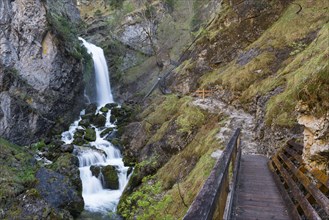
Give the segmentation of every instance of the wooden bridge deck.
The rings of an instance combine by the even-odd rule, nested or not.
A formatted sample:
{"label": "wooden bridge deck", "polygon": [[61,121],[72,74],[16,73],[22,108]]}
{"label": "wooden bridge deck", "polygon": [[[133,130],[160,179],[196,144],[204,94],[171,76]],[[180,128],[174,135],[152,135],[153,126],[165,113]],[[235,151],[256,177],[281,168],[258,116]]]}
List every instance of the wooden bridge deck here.
{"label": "wooden bridge deck", "polygon": [[238,179],[238,183],[236,191],[236,197],[234,198],[233,211],[233,219],[240,220],[268,220],[272,219],[279,220],[287,220],[291,219],[288,214],[287,209],[270,171],[268,167],[268,160],[265,156],[257,155],[242,155],[241,160],[240,169]]}

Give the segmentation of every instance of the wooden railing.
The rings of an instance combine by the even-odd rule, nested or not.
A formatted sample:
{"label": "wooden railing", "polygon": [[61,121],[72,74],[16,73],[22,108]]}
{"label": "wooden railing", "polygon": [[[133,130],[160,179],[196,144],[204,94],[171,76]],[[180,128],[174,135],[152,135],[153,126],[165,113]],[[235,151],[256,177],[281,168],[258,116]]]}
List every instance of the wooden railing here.
{"label": "wooden railing", "polygon": [[209,177],[206,181],[193,203],[191,205],[187,213],[183,219],[186,220],[209,220],[214,219],[218,220],[225,219],[231,219],[230,214],[232,213],[233,197],[235,191],[241,155],[240,140],[240,129],[237,129],[220,157],[214,167]]}
{"label": "wooden railing", "polygon": [[195,91],[195,95],[198,97],[203,99],[203,100],[207,97],[209,97],[213,95],[213,91],[211,90],[199,89]]}
{"label": "wooden railing", "polygon": [[314,220],[329,219],[329,177],[323,172],[304,163],[302,157],[303,146],[293,142],[289,141],[286,146],[279,150],[271,159],[269,166],[274,173],[274,177],[286,203],[293,219],[305,219]]}

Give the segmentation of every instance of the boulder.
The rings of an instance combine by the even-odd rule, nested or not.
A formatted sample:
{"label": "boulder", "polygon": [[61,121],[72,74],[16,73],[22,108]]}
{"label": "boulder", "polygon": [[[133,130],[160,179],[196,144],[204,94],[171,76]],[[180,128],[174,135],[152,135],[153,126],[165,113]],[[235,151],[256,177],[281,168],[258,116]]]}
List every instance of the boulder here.
{"label": "boulder", "polygon": [[92,116],[91,123],[92,124],[97,127],[104,127],[106,122],[106,118],[105,116],[101,114],[99,114],[95,115],[93,118]]}
{"label": "boulder", "polygon": [[104,178],[103,187],[106,189],[110,189],[114,190],[119,189],[119,181],[116,169],[114,166],[109,165],[102,168],[102,173]]}
{"label": "boulder", "polygon": [[96,139],[96,133],[94,128],[87,128],[84,136],[84,139],[90,142],[95,141]]}
{"label": "boulder", "polygon": [[84,202],[81,194],[67,177],[54,171],[44,168],[40,168],[36,174],[36,177],[38,181],[36,187],[42,199],[46,201],[49,204],[56,209],[61,209],[63,208],[69,211],[71,215],[76,217],[83,211],[84,207]]}
{"label": "boulder", "polygon": [[85,130],[81,129],[77,129],[76,132],[75,131],[73,138],[74,136],[74,139],[78,138],[82,138],[84,136],[85,132]]}
{"label": "boulder", "polygon": [[110,110],[106,107],[102,107],[100,110],[100,112],[106,113]]}
{"label": "boulder", "polygon": [[80,146],[82,146],[86,144],[88,144],[88,142],[84,139],[81,137],[77,138],[75,138],[73,142],[72,143],[72,144]]}
{"label": "boulder", "polygon": [[89,114],[82,115],[81,118],[83,119],[87,119],[91,120],[91,118],[96,114],[92,113],[87,113]]}
{"label": "boulder", "polygon": [[116,116],[112,114],[110,117],[110,121],[112,124],[116,122],[117,118]]}
{"label": "boulder", "polygon": [[88,128],[90,125],[90,120],[88,119],[83,119],[79,122],[79,126],[81,126],[85,128]]}
{"label": "boulder", "polygon": [[97,177],[98,178],[101,171],[101,167],[99,166],[92,165],[90,168],[91,171],[93,176]]}
{"label": "boulder", "polygon": [[118,107],[118,104],[116,103],[109,103],[105,105],[105,107],[111,110],[114,108]]}

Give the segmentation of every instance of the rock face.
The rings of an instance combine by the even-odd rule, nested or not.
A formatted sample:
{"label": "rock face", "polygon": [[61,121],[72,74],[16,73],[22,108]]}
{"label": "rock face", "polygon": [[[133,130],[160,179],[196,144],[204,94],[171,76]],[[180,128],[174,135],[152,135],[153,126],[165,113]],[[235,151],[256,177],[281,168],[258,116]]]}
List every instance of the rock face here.
{"label": "rock face", "polygon": [[37,172],[36,177],[39,183],[36,187],[43,199],[54,208],[60,208],[68,210],[72,214],[70,215],[76,216],[82,211],[84,206],[84,202],[81,196],[77,192],[75,188],[66,177],[60,174],[44,168],[42,168]]}
{"label": "rock face", "polygon": [[49,28],[49,24],[47,18],[55,10],[59,13],[68,18],[70,22],[77,22],[79,19],[79,14],[72,0],[51,1],[31,0],[5,0],[0,2],[0,23],[1,25],[0,34],[0,136],[18,144],[28,144],[35,141],[48,134],[51,129],[56,123],[61,122],[67,126],[77,115],[83,104],[83,78],[80,60],[69,55],[54,31]]}
{"label": "rock face", "polygon": [[307,107],[300,104],[297,107],[300,113],[298,116],[298,123],[304,126],[304,144],[303,159],[308,162],[312,166],[316,167],[319,169],[324,171],[329,172],[329,165],[328,161],[329,155],[329,112],[324,116],[319,118],[312,115],[307,111]]}

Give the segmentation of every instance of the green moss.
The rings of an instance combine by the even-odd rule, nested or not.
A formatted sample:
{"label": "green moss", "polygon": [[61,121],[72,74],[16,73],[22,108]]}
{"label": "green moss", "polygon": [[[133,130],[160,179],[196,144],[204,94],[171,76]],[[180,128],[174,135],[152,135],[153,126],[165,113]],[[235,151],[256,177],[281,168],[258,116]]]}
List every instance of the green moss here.
{"label": "green moss", "polygon": [[319,115],[325,113],[327,110],[328,75],[329,77],[327,58],[329,54],[329,50],[327,46],[329,43],[329,39],[327,38],[329,25],[327,23],[321,30],[318,35],[318,38],[313,41],[304,51],[300,52],[292,62],[284,68],[279,77],[286,79],[286,87],[284,92],[273,97],[268,102],[266,114],[266,123],[269,125],[273,124],[281,126],[292,126],[296,121],[295,109],[296,105],[299,101],[303,101],[313,109],[315,114]]}
{"label": "green moss", "polygon": [[[306,0],[300,0],[299,3],[304,6],[301,14],[296,15],[296,5],[290,5],[277,21],[269,28],[254,42],[247,47],[244,51],[255,50],[260,52],[249,60],[246,64],[242,65],[237,62],[237,59],[205,75],[200,80],[201,87],[215,87],[232,91],[237,99],[243,104],[254,102],[257,97],[266,95],[280,87],[281,94],[271,94],[271,97],[267,104],[265,118],[267,125],[290,127],[296,124],[296,114],[295,110],[296,104],[300,101],[306,102],[315,109],[315,112],[325,112],[326,105],[321,105],[314,107],[317,101],[308,101],[311,100],[324,100],[325,94],[321,94],[321,91],[326,91],[326,81],[318,75],[326,75],[325,66],[327,66],[328,48],[328,17],[325,12],[324,5],[326,5],[325,1],[319,0],[310,6]],[[317,84],[319,85],[319,89],[311,89]],[[313,90],[312,95],[304,95]],[[216,27],[213,24],[210,31]]]}
{"label": "green moss", "polygon": [[15,145],[1,138],[0,139],[0,167],[1,171],[0,186],[0,205],[4,203],[8,199],[16,196],[21,193],[25,190],[34,186],[36,180],[34,176],[38,166],[32,164],[32,156],[26,149],[26,148]]}
{"label": "green moss", "polygon": [[171,196],[161,196],[162,188],[161,182],[155,181],[154,177],[148,176],[143,178],[143,186],[131,194],[130,196],[126,197],[124,202],[122,202],[118,208],[118,212],[127,220],[133,219],[142,220],[155,219],[159,219],[159,214],[163,217],[160,219],[175,219],[171,215],[165,214],[163,212],[168,203],[172,202]]}
{"label": "green moss", "polygon": [[201,110],[198,108],[197,107],[188,105],[189,106],[183,106],[182,109],[180,117],[179,115],[176,121],[179,126],[180,127],[178,131],[181,132],[185,132],[190,133],[195,129],[199,127],[204,123],[205,119],[205,117]]}
{"label": "green moss", "polygon": [[47,14],[47,20],[50,26],[51,31],[55,34],[62,43],[63,44],[65,49],[68,53],[70,55],[79,60],[85,58],[89,56],[85,48],[81,46],[77,38],[78,34],[77,24],[75,24],[66,17],[62,15],[58,12],[53,11],[49,11]]}
{"label": "green moss", "polygon": [[[151,125],[162,124],[170,119],[171,119],[172,116],[176,114],[181,104],[185,102],[189,99],[187,98],[180,99],[175,95],[167,95],[169,96],[165,96],[165,99],[155,107],[156,106],[151,106],[150,109],[154,109],[151,113],[146,116],[147,113],[143,115],[145,115],[145,121]],[[146,112],[149,112],[149,109],[147,109]]]}
{"label": "green moss", "polygon": [[324,115],[328,112],[329,106],[329,65],[328,65],[324,68],[317,74],[306,83],[299,91],[298,95],[298,99],[309,106],[315,116],[320,117]]}

